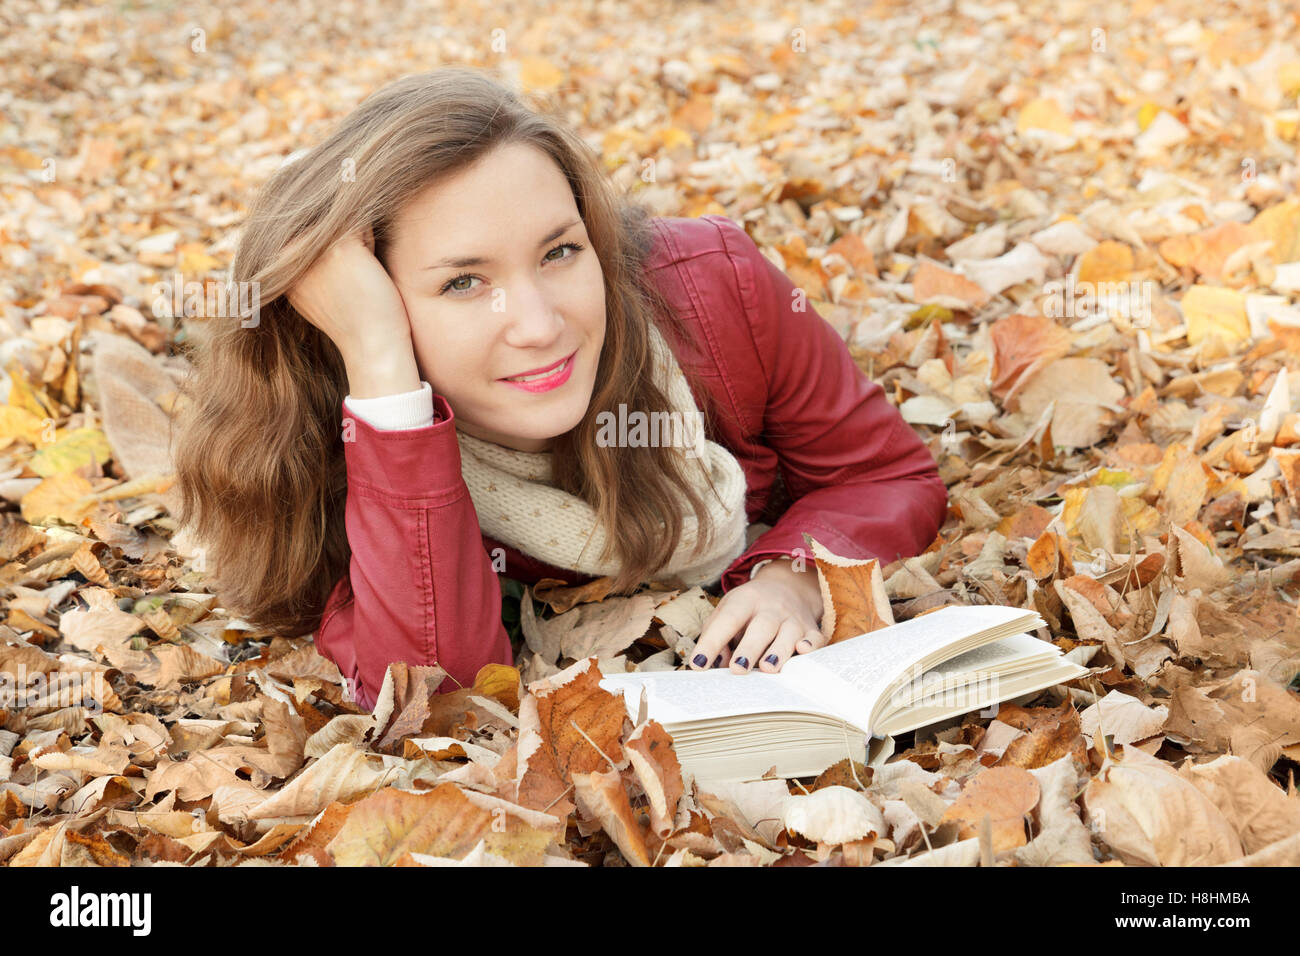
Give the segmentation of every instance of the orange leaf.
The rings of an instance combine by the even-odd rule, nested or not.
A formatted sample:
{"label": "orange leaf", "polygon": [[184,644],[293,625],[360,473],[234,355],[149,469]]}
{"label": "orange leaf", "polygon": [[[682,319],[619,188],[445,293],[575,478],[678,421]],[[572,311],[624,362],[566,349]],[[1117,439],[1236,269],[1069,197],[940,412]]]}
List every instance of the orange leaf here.
{"label": "orange leaf", "polygon": [[597,821],[618,847],[626,859],[634,866],[652,866],[646,846],[642,827],[635,819],[618,771],[610,770],[605,772],[577,773],[573,775],[575,795],[585,814]]}
{"label": "orange leaf", "polygon": [[405,853],[417,853],[460,859],[483,840],[486,850],[520,865],[540,865],[546,848],[553,842],[553,833],[532,826],[505,812],[494,813],[472,803],[454,783],[443,783],[430,791],[418,794],[391,788],[382,789],[355,804],[341,828],[326,848],[339,866],[385,866],[395,864]]}
{"label": "orange leaf", "polygon": [[990,298],[989,293],[980,286],[964,276],[929,262],[921,262],[913,278],[913,299],[918,305],[933,302],[943,305],[976,309],[982,307]]}
{"label": "orange leaf", "polygon": [[1037,779],[1027,771],[1018,767],[1007,766],[991,768],[980,772],[966,783],[959,798],[947,808],[939,822],[956,821],[959,825],[959,838],[964,839],[978,835],[980,823],[986,814],[991,818],[994,853],[1026,844],[1024,817],[1037,803],[1040,791]]}
{"label": "orange leaf", "polygon": [[129,859],[112,848],[101,834],[85,835],[69,829],[64,833],[64,844],[60,866],[69,866],[129,867],[131,864]]}
{"label": "orange leaf", "polygon": [[519,710],[520,726],[518,741],[496,768],[502,774],[512,751],[517,775],[516,802],[566,819],[574,804],[565,797],[574,774],[592,772],[606,765],[606,757],[617,766],[626,765],[621,740],[627,720],[625,700],[598,686],[601,677],[594,656],[578,662],[550,678],[532,682]]}
{"label": "orange leaf", "polygon": [[1077,279],[1078,283],[1092,283],[1128,281],[1132,275],[1134,267],[1134,256],[1132,248],[1125,243],[1113,240],[1104,240],[1080,255]]}
{"label": "orange leaf", "polygon": [[55,518],[76,526],[94,511],[96,503],[92,496],[93,490],[89,482],[76,474],[63,474],[46,478],[22,497],[20,507],[23,519],[34,525]]}
{"label": "orange leaf", "polygon": [[1200,274],[1216,278],[1221,277],[1223,265],[1227,258],[1244,245],[1260,238],[1249,227],[1241,223],[1229,221],[1192,235],[1182,236],[1171,236],[1159,244],[1159,252],[1167,261],[1178,267],[1189,266]]}
{"label": "orange leaf", "polygon": [[648,720],[627,737],[625,744],[634,774],[649,799],[651,826],[660,837],[665,837],[673,830],[678,805],[684,792],[684,785],[680,763],[674,751],[672,738],[658,721]]}
{"label": "orange leaf", "polygon": [[1068,353],[1072,343],[1070,333],[1043,316],[1014,314],[994,323],[992,327],[993,352],[992,393],[1002,400],[1008,411],[1015,411],[1012,399],[1039,370]]}
{"label": "orange leaf", "polygon": [[614,577],[602,576],[582,585],[568,586],[561,580],[548,578],[539,580],[532,590],[532,596],[550,606],[556,614],[564,613],[578,604],[603,601],[609,594],[614,583]]}
{"label": "orange leaf", "polygon": [[823,600],[822,633],[832,644],[892,625],[894,620],[888,597],[885,591],[879,561],[875,559],[857,560],[837,556],[806,534],[804,538],[811,550],[816,564]]}
{"label": "orange leaf", "polygon": [[1014,739],[994,766],[1016,766],[1027,770],[1041,768],[1068,754],[1072,756],[1079,766],[1087,767],[1088,761],[1078,713],[1067,698],[1058,708],[1045,707],[1026,709],[1010,704],[1000,705],[997,720],[1026,731],[1025,735]]}

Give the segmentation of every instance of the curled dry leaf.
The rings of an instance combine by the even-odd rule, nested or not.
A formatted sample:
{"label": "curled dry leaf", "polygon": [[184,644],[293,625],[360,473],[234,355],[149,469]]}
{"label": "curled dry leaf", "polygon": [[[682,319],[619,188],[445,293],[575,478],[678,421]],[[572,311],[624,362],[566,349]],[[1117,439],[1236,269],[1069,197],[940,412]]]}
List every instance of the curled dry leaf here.
{"label": "curled dry leaf", "polygon": [[1026,845],[1016,850],[1016,861],[1022,865],[1049,866],[1070,863],[1095,863],[1089,830],[1082,822],[1076,799],[1080,791],[1080,768],[1068,754],[1047,765],[1029,770],[1040,784],[1041,794],[1035,813],[1037,820],[1037,833]]}
{"label": "curled dry leaf", "polygon": [[1117,690],[1111,690],[1105,697],[1088,707],[1079,714],[1080,729],[1091,747],[1093,736],[1099,733],[1112,738],[1114,744],[1125,744],[1146,739],[1160,733],[1168,716],[1168,708],[1161,705],[1146,706],[1140,700]]}
{"label": "curled dry leaf", "polygon": [[834,554],[805,533],[804,538],[815,560],[823,600],[822,633],[832,644],[895,624],[888,596],[885,591],[880,564],[877,559],[859,560],[841,557]]}
{"label": "curled dry leaf", "polygon": [[879,809],[860,792],[841,786],[828,786],[806,795],[791,795],[785,801],[783,817],[786,828],[818,843],[836,845],[865,839],[872,836],[883,836],[887,831],[886,823]]}
{"label": "curled dry leaf", "polygon": [[1035,708],[1027,709],[1005,703],[1000,706],[997,721],[1006,723],[1023,731],[1023,735],[1010,741],[1000,757],[998,765],[1012,765],[1031,770],[1049,765],[1068,753],[1080,768],[1087,765],[1086,743],[1081,732],[1080,716],[1068,699],[1055,708]]}
{"label": "curled dry leaf", "polygon": [[573,779],[575,799],[582,810],[588,817],[595,819],[614,842],[628,862],[635,866],[651,866],[652,862],[646,843],[646,833],[633,812],[619,772],[614,769],[605,772],[575,773]]}
{"label": "curled dry leaf", "polygon": [[637,780],[648,798],[651,826],[660,837],[666,837],[673,829],[678,807],[684,792],[681,766],[672,747],[672,738],[658,722],[649,720],[636,728],[623,743]]}

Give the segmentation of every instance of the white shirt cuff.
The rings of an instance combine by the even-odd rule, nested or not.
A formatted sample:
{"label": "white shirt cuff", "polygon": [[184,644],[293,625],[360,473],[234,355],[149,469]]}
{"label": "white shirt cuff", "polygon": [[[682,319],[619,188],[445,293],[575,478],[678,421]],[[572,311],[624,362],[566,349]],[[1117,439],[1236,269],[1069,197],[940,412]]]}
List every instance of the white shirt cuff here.
{"label": "white shirt cuff", "polygon": [[391,395],[360,399],[347,395],[344,403],[349,410],[372,427],[383,430],[407,430],[425,427],[434,423],[433,395],[430,383],[422,381],[420,389]]}
{"label": "white shirt cuff", "polygon": [[758,572],[760,570],[765,566],[775,560],[793,560],[788,556],[780,556],[782,557],[761,560],[752,566],[750,580],[752,580]]}

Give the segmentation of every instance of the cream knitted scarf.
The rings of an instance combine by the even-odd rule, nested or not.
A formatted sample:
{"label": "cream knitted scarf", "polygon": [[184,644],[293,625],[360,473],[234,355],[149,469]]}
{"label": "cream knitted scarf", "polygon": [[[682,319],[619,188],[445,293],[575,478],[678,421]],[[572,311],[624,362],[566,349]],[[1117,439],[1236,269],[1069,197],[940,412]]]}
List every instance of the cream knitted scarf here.
{"label": "cream knitted scarf", "polygon": [[[595,576],[617,575],[617,554],[608,561],[599,560],[609,534],[588,502],[553,486],[552,452],[524,453],[457,431],[463,473],[483,533],[547,564]],[[710,549],[691,560],[699,532],[694,512],[681,502],[684,531],[668,563],[657,572],[656,580],[680,582],[688,586],[715,584],[732,561],[742,553],[746,543],[745,474],[733,454],[697,433],[703,423],[687,382],[669,346],[652,321],[649,328],[656,375],[682,428],[627,429],[628,445],[652,442],[684,457],[691,484],[705,501],[715,530]],[[622,420],[633,420],[634,411]]]}

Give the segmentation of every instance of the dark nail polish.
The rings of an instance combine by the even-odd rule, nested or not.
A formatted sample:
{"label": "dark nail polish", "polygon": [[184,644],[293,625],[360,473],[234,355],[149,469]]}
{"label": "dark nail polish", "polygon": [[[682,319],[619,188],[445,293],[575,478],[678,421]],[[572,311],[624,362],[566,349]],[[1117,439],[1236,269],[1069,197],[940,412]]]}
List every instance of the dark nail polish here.
{"label": "dark nail polish", "polygon": [[706,656],[702,653],[693,656],[692,663],[698,667],[703,667],[707,662]]}
{"label": "dark nail polish", "polygon": [[713,662],[712,666],[716,668],[719,666],[722,660],[722,656],[720,653]]}
{"label": "dark nail polish", "polygon": [[765,661],[775,666],[778,662],[778,656],[774,653],[768,655],[765,659]]}
{"label": "dark nail polish", "polygon": [[749,665],[748,660],[744,657],[738,657],[734,659],[734,662],[738,664],[743,668],[748,669]]}

